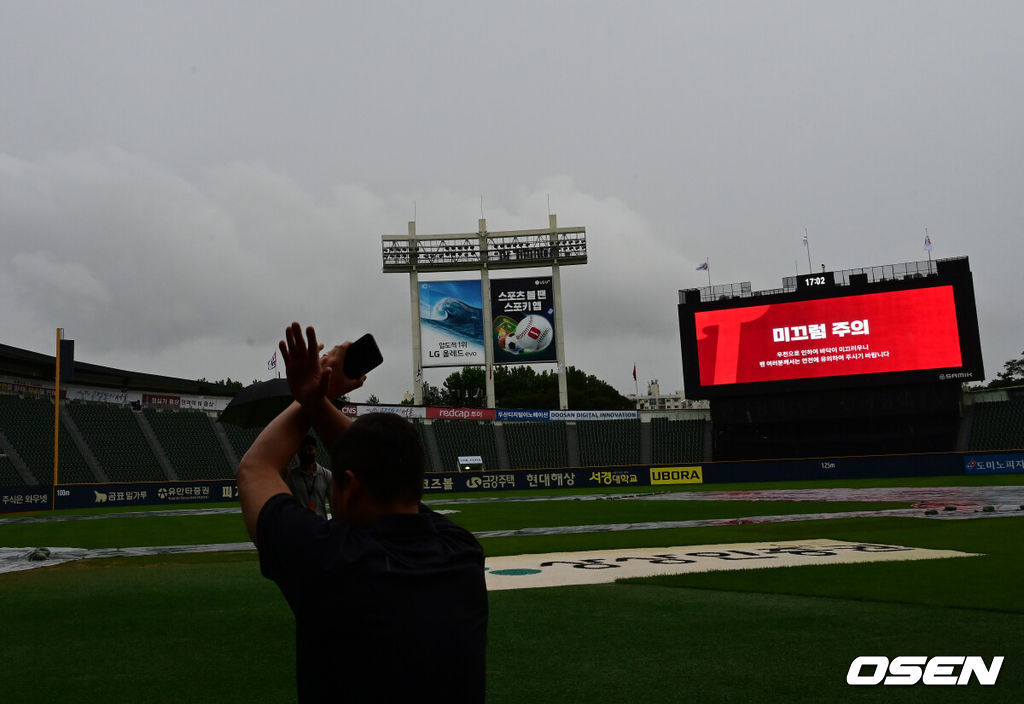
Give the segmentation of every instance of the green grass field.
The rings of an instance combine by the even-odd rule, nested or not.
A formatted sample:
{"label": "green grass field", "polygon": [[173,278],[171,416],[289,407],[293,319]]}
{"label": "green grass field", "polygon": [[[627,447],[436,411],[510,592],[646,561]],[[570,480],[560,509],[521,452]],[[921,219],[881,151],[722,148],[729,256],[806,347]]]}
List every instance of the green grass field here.
{"label": "green grass field", "polygon": [[[780,568],[644,578],[610,584],[492,592],[487,696],[490,702],[697,702],[1024,701],[1024,510],[1020,516],[952,521],[888,517],[484,539],[485,552],[492,556],[548,551],[830,538],[978,552],[981,557],[905,562]],[[254,551],[89,560],[0,576],[0,608],[4,702],[293,702],[293,617],[273,584],[260,576]],[[451,504],[453,519],[476,531],[515,528],[853,510],[903,506],[804,502],[688,502],[573,499],[580,489],[555,502]],[[1,546],[119,547],[245,541],[240,514],[195,516],[106,518],[86,521],[0,524]],[[951,654],[1006,657],[996,687],[849,687],[844,680],[851,661],[859,655],[947,655]],[[893,486],[994,483],[966,478],[861,483]],[[753,488],[833,485],[778,483]],[[1019,484],[1017,476],[998,483]]]}

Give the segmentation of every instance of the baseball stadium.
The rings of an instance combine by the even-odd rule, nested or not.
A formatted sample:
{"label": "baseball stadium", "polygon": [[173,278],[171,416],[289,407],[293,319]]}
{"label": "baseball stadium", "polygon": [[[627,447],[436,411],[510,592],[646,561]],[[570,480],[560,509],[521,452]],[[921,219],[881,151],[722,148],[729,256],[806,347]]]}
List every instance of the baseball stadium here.
{"label": "baseball stadium", "polygon": [[[338,402],[350,417],[378,411],[402,414],[418,428],[428,460],[423,500],[475,534],[485,550],[489,596],[487,696],[489,702],[651,702],[1022,701],[1024,693],[1024,386],[985,388],[970,262],[964,257],[784,277],[780,288],[755,292],[748,282],[678,291],[680,363],[689,409],[579,410],[562,387],[559,408],[505,408],[490,387],[484,408],[435,407],[421,401],[391,407]],[[241,518],[234,476],[240,460],[287,392],[253,389],[255,402],[219,385],[89,364],[60,338],[52,355],[0,344],[0,586],[6,702],[238,702],[294,700],[294,622],[290,611],[260,567]],[[416,373],[446,352],[480,353],[488,364],[537,362],[566,367],[557,266],[586,262],[585,230],[556,226],[542,230],[448,235],[383,237],[384,272],[410,274],[414,310],[473,310],[439,294],[427,305],[415,297],[437,294],[420,274],[480,270],[483,331],[477,348],[413,319],[412,365]],[[515,280],[487,279],[489,269],[550,267],[549,287],[523,293]],[[446,700],[425,681],[424,697]]]}

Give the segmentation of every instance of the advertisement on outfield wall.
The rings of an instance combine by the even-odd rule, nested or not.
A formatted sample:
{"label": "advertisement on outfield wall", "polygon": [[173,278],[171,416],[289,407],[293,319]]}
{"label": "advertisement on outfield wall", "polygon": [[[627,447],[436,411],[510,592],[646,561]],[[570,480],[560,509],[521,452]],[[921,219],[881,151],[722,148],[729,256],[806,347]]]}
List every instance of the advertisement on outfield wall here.
{"label": "advertisement on outfield wall", "polygon": [[[238,497],[237,482],[233,479],[213,480],[103,484],[65,484],[56,486],[55,504],[57,509],[103,508],[107,509],[132,506],[161,506],[165,508],[184,508],[200,504],[237,501]],[[0,487],[0,513],[50,510],[52,503],[52,486],[33,487]]]}
{"label": "advertisement on outfield wall", "polygon": [[438,407],[426,407],[426,418],[433,419],[476,420],[496,420],[496,413],[495,409],[480,408],[460,408]]}
{"label": "advertisement on outfield wall", "polygon": [[559,410],[557,411],[553,410],[549,412],[549,419],[553,421],[596,421],[637,419],[639,416],[639,412],[635,410],[579,410],[575,411],[569,410],[563,411]]}
{"label": "advertisement on outfield wall", "polygon": [[973,475],[984,474],[1024,474],[1024,453],[1007,454],[969,455],[964,457],[965,473]]}
{"label": "advertisement on outfield wall", "polygon": [[491,279],[491,307],[495,364],[507,364],[548,363],[556,361],[554,301],[551,277]]}
{"label": "advertisement on outfield wall", "polygon": [[341,409],[343,413],[350,416],[362,416],[373,413],[388,413],[401,416],[408,419],[423,419],[427,417],[426,408],[421,406],[410,406],[406,405],[392,406],[370,405],[347,405]]}
{"label": "advertisement on outfield wall", "polygon": [[953,285],[938,286],[694,312],[700,384],[706,387],[851,375],[957,368],[963,365]]}
{"label": "advertisement on outfield wall", "polygon": [[421,281],[419,291],[421,350],[421,367],[468,366],[479,366],[485,364],[483,329],[483,311],[481,280]]}
{"label": "advertisement on outfield wall", "polygon": [[500,421],[550,421],[550,410],[512,409],[497,409],[496,414],[496,419]]}
{"label": "advertisement on outfield wall", "polygon": [[[649,465],[449,472],[427,472],[423,484],[424,491],[430,493],[471,492],[510,489],[535,489],[658,486],[785,480],[955,476],[965,474],[1024,472],[1024,453],[981,454],[933,453],[924,455],[905,455],[788,460],[713,462],[683,466],[653,466]],[[231,479],[209,481],[58,485],[56,492],[56,508],[118,508],[124,506],[154,505],[169,509],[238,500],[237,483]],[[0,488],[0,514],[46,511],[51,507],[51,486],[12,486]]]}

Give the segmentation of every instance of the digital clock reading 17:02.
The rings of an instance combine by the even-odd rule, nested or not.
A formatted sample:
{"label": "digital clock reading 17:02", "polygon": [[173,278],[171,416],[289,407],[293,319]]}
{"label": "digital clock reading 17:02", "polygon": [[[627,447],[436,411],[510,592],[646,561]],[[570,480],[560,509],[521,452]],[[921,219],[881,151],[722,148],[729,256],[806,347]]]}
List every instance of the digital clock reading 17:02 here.
{"label": "digital clock reading 17:02", "polygon": [[815,274],[797,277],[797,286],[798,290],[825,288],[830,288],[834,286],[834,273],[830,271],[819,274]]}

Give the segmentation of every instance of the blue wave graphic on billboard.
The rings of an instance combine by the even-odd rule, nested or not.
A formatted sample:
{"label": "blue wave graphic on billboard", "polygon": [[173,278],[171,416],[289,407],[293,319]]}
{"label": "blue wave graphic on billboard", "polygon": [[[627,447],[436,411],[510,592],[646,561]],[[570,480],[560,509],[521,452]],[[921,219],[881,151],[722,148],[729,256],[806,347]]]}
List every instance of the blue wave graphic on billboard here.
{"label": "blue wave graphic on billboard", "polygon": [[427,281],[420,284],[420,322],[422,361],[422,367],[441,366],[461,366],[482,365],[484,361],[483,313],[481,284],[480,280]]}
{"label": "blue wave graphic on billboard", "polygon": [[467,340],[477,341],[481,338],[483,322],[481,309],[470,305],[460,300],[448,297],[440,300],[427,310],[421,309],[421,322],[442,332]]}

